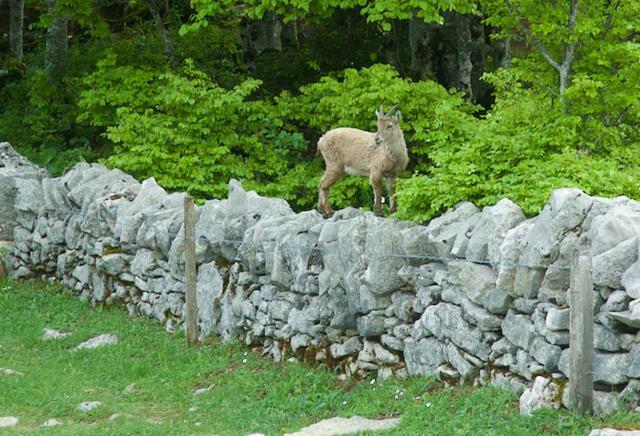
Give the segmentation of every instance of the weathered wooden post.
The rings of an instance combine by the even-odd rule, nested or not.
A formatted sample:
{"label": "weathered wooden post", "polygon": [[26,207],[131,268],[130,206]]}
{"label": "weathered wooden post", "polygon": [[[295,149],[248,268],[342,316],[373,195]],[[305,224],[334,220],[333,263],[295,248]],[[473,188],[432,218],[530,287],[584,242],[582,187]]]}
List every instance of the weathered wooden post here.
{"label": "weathered wooden post", "polygon": [[195,235],[195,215],[194,200],[192,196],[186,195],[184,201],[184,246],[185,268],[185,298],[186,324],[187,344],[196,344],[198,337],[198,333],[197,318],[198,314],[197,305],[196,282],[197,278],[196,274]]}
{"label": "weathered wooden post", "polygon": [[572,262],[570,285],[570,376],[569,384],[570,404],[580,414],[593,413],[593,358],[594,354],[593,335],[593,302],[592,261],[589,247],[580,247],[576,252]]}

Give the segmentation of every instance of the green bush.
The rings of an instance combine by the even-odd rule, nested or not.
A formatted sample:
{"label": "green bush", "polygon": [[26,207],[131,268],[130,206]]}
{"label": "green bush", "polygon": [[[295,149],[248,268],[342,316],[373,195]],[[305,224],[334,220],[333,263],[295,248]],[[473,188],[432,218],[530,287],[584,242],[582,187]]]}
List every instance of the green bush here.
{"label": "green bush", "polygon": [[311,170],[299,157],[301,151],[306,150],[307,144],[302,135],[281,130],[282,120],[273,117],[273,107],[265,101],[250,101],[246,98],[259,87],[260,81],[248,79],[230,90],[220,87],[189,62],[179,71],[149,69],[119,65],[114,54],[99,62],[96,71],[85,79],[79,105],[83,110],[80,120],[105,130],[105,137],[115,144],[114,154],[105,160],[108,165],[120,168],[140,178],[155,176],[160,184],[171,190],[186,190],[197,196],[208,197],[226,197],[228,179],[239,178],[247,187],[268,195],[280,195],[296,204],[298,194],[307,199],[308,180]]}

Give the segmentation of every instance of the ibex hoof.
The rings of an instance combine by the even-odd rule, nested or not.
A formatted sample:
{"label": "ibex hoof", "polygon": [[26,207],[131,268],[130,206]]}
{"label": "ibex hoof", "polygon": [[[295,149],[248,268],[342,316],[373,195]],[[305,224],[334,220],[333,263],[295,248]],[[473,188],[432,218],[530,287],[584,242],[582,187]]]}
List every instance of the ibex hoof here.
{"label": "ibex hoof", "polygon": [[328,219],[332,217],[335,213],[334,209],[327,212],[328,211],[319,210],[319,211],[324,219]]}

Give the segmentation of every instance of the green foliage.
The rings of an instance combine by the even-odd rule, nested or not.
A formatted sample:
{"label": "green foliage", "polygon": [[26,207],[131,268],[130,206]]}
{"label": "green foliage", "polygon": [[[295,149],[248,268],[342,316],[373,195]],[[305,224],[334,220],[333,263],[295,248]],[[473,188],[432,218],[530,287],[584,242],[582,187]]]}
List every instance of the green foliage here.
{"label": "green foliage", "polygon": [[[495,108],[483,120],[475,120],[458,126],[468,133],[464,142],[450,142],[432,151],[433,167],[425,174],[417,174],[401,183],[399,191],[400,217],[424,221],[463,200],[470,200],[481,206],[493,204],[504,196],[519,204],[528,215],[536,214],[547,201],[552,190],[559,187],[578,187],[593,195],[611,196],[624,195],[633,197],[640,195],[640,178],[636,170],[640,164],[639,143],[624,145],[611,145],[598,148],[588,141],[591,134],[585,121],[579,116],[566,114],[561,106],[551,98],[541,98],[534,90],[518,87],[516,83],[510,82],[498,96]],[[498,75],[493,80],[498,81]]]}
{"label": "green foliage", "polygon": [[85,79],[79,105],[84,110],[79,119],[106,130],[105,136],[115,144],[114,154],[107,159],[108,164],[123,169],[140,178],[155,176],[159,183],[171,190],[186,190],[197,196],[222,197],[226,195],[228,180],[232,178],[240,179],[247,187],[268,194],[279,194],[290,200],[296,200],[297,195],[306,194],[309,171],[298,156],[308,147],[301,134],[287,132],[281,129],[282,121],[272,116],[272,107],[264,101],[248,101],[247,97],[258,88],[261,82],[251,79],[247,80],[230,90],[223,89],[189,62],[180,71],[156,70],[118,65],[115,55],[110,55],[99,63],[96,71]]}

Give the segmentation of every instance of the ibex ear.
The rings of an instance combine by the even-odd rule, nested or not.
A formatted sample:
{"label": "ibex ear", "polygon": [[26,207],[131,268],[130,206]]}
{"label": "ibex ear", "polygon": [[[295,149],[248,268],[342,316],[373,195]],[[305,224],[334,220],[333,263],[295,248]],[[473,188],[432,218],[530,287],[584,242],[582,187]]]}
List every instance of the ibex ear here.
{"label": "ibex ear", "polygon": [[401,119],[402,119],[401,112],[399,111],[397,111],[394,118],[395,118],[395,121],[397,124],[400,123]]}
{"label": "ibex ear", "polygon": [[375,111],[376,117],[379,119],[383,117],[384,115],[384,111],[383,107],[384,103],[381,103],[381,104],[380,108]]}

